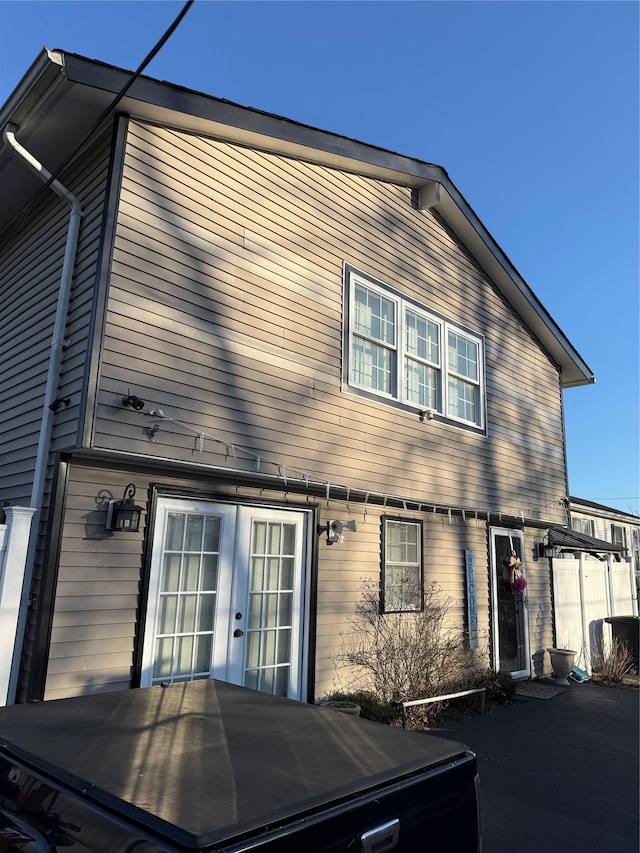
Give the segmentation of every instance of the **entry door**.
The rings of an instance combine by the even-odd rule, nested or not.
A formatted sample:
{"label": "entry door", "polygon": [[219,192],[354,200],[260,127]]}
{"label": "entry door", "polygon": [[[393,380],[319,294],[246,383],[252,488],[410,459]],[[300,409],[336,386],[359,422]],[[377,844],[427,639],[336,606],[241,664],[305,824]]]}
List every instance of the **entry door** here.
{"label": "entry door", "polygon": [[265,692],[300,699],[303,691],[303,643],[306,560],[307,513],[267,508],[165,499],[159,499],[154,537],[143,655],[142,686],[212,677]]}
{"label": "entry door", "polygon": [[528,677],[530,673],[530,665],[526,593],[514,593],[511,585],[510,570],[506,565],[513,554],[524,563],[524,538],[522,532],[507,529],[491,528],[492,579],[493,637],[493,646],[495,666],[498,671],[511,673],[515,677]]}

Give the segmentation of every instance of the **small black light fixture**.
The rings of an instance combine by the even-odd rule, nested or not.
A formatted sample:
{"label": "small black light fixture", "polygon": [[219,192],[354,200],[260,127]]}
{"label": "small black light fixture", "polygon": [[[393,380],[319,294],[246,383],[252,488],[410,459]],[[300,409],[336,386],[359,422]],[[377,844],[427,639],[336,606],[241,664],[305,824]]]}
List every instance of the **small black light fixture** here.
{"label": "small black light fixture", "polygon": [[554,545],[550,542],[548,537],[546,537],[545,540],[538,542],[538,556],[541,558],[550,559],[554,558],[555,554],[555,549]]}
{"label": "small black light fixture", "polygon": [[122,500],[110,500],[107,508],[106,529],[115,531],[126,532],[138,532],[143,508],[136,505],[134,499],[136,490],[134,484],[128,484],[124,491]]}
{"label": "small black light fixture", "polygon": [[141,411],[145,406],[145,401],[138,397],[134,395],[129,395],[126,397],[122,398],[122,404],[126,407],[130,407],[137,411]]}

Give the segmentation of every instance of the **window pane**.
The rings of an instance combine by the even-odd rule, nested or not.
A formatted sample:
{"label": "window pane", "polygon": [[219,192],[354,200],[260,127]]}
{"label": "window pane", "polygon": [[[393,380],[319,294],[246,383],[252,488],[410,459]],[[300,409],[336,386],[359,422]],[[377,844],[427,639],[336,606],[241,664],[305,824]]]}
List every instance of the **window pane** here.
{"label": "window pane", "polygon": [[194,665],[194,672],[209,672],[211,664],[211,658],[212,636],[209,634],[196,637],[196,651]]}
{"label": "window pane", "polygon": [[262,590],[264,581],[263,574],[264,576],[264,567],[265,561],[264,557],[253,557],[251,563],[251,590]]}
{"label": "window pane", "polygon": [[199,597],[199,605],[198,622],[197,631],[213,631],[214,627],[216,594],[206,594]]}
{"label": "window pane", "polygon": [[159,601],[157,624],[157,634],[161,635],[166,634],[171,634],[175,632],[175,621],[177,609],[177,597],[174,595],[161,595]]}
{"label": "window pane", "polygon": [[198,589],[199,572],[200,562],[200,556],[191,554],[184,556],[181,582],[180,589],[193,591]]}
{"label": "window pane", "polygon": [[277,633],[274,629],[267,631],[262,632],[261,666],[271,666],[275,663],[276,649],[276,637]]}
{"label": "window pane", "polygon": [[160,590],[164,592],[177,591],[178,589],[181,557],[177,554],[164,554],[163,567]]}
{"label": "window pane", "polygon": [[202,550],[202,546],[204,526],[204,517],[200,515],[189,515],[187,518],[187,524],[185,538],[185,551],[198,551]]}
{"label": "window pane", "polygon": [[354,330],[380,341],[391,345],[395,345],[395,305],[393,301],[359,285],[355,286],[355,305]]}
{"label": "window pane", "polygon": [[174,662],[174,673],[177,675],[191,675],[192,668],[193,636],[187,637],[178,637],[176,640],[176,658]]}
{"label": "window pane", "polygon": [[291,630],[280,630],[278,634],[277,654],[276,663],[280,664],[285,663],[289,663],[290,659]]}
{"label": "window pane", "polygon": [[448,362],[449,370],[463,377],[476,381],[478,380],[478,349],[477,344],[462,336],[450,331],[448,337]]}
{"label": "window pane", "polygon": [[279,606],[278,625],[283,626],[287,626],[292,624],[292,593],[281,593],[279,600]]}
{"label": "window pane", "polygon": [[380,392],[392,395],[394,391],[393,375],[395,370],[395,352],[360,338],[354,336],[353,341],[352,366],[353,381],[357,384]]}
{"label": "window pane", "polygon": [[195,628],[197,597],[196,595],[181,596],[178,609],[177,633],[193,632]]}
{"label": "window pane", "polygon": [[177,551],[182,550],[182,546],[185,518],[184,514],[180,513],[168,513],[167,520],[167,524],[165,540],[165,550],[172,550]]}
{"label": "window pane", "polygon": [[262,627],[276,627],[277,623],[278,601],[278,595],[276,592],[275,594],[264,595],[263,610]]}
{"label": "window pane", "polygon": [[155,659],[153,669],[153,678],[167,677],[171,675],[171,666],[173,650],[173,638],[161,638],[156,641]]}
{"label": "window pane", "polygon": [[206,516],[205,521],[205,525],[203,547],[203,551],[216,552],[219,550],[220,528],[220,517]]}
{"label": "window pane", "polygon": [[257,690],[259,685],[259,670],[253,670],[251,671],[246,671],[244,678],[244,686],[251,689]]}
{"label": "window pane", "polygon": [[249,606],[247,618],[247,622],[248,628],[259,628],[261,624],[262,595],[254,593],[249,596]]}
{"label": "window pane", "polygon": [[476,386],[455,378],[449,376],[448,385],[448,412],[449,416],[475,423],[477,423],[477,401],[478,391]]}
{"label": "window pane", "polygon": [[408,310],[405,317],[405,350],[409,354],[437,365],[439,364],[439,328],[437,324]]}
{"label": "window pane", "polygon": [[247,639],[245,659],[245,665],[248,669],[259,665],[259,656],[260,632],[249,632],[247,635]]}
{"label": "window pane", "polygon": [[275,695],[286,697],[288,693],[289,667],[279,667],[276,672]]}
{"label": "window pane", "polygon": [[217,577],[218,555],[212,554],[208,555],[204,555],[202,561],[202,574],[200,586],[200,589],[205,591],[212,590],[216,590],[217,586]]}
{"label": "window pane", "polygon": [[291,556],[295,555],[295,524],[283,524],[282,527],[283,534],[282,549],[281,553],[285,556]]}
{"label": "window pane", "polygon": [[281,532],[282,534],[281,525],[276,523],[269,524],[268,547],[268,554],[272,555],[276,555],[280,554]]}
{"label": "window pane", "polygon": [[267,560],[264,582],[264,589],[269,590],[278,590],[278,573],[280,561],[278,557],[269,557]]}
{"label": "window pane", "polygon": [[427,408],[438,409],[437,390],[438,371],[434,368],[407,358],[405,362],[405,397],[406,401],[415,405]]}

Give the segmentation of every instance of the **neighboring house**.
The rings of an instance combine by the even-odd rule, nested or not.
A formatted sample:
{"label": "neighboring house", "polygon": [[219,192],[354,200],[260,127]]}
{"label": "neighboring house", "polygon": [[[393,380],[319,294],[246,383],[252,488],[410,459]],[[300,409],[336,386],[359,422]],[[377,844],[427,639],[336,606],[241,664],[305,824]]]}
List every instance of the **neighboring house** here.
{"label": "neighboring house", "polygon": [[[0,276],[2,455],[0,494],[10,526],[20,507],[37,510],[24,568],[24,594],[15,618],[15,646],[6,701],[54,698],[209,675],[310,701],[334,687],[334,665],[364,578],[380,583],[382,610],[420,609],[423,598],[401,591],[434,579],[452,600],[449,617],[495,668],[524,678],[554,639],[550,562],[539,553],[550,525],[568,524],[562,389],[592,383],[593,375],[442,168],[149,78],[137,79],[111,113],[108,108],[130,73],[71,54],[43,51],[0,111]],[[142,512],[140,525],[112,531],[114,503],[126,493]],[[526,595],[513,595],[505,564],[513,551],[525,563]],[[78,203],[29,169],[18,143],[58,178]],[[330,522],[348,523],[341,538]]]}
{"label": "neighboring house", "polygon": [[640,576],[640,517],[614,509],[610,507],[575,497],[570,497],[570,525],[572,530],[588,535],[612,544],[618,548],[620,556],[630,561],[636,574]]}

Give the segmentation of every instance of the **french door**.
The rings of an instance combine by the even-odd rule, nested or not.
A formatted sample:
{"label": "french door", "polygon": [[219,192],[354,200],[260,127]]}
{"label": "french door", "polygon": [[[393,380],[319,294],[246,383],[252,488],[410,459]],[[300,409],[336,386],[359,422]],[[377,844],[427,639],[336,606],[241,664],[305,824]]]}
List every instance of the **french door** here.
{"label": "french door", "polygon": [[304,685],[304,627],[308,512],[165,498],[158,499],[143,650],[141,686],[211,677],[278,695],[301,699]]}
{"label": "french door", "polygon": [[492,623],[493,655],[496,669],[501,672],[507,672],[518,679],[530,676],[530,666],[528,624],[526,594],[513,591],[509,565],[509,560],[513,555],[524,563],[524,538],[521,531],[491,527],[490,534],[491,539],[492,581]]}

